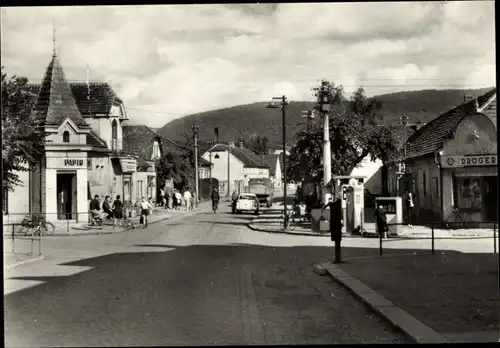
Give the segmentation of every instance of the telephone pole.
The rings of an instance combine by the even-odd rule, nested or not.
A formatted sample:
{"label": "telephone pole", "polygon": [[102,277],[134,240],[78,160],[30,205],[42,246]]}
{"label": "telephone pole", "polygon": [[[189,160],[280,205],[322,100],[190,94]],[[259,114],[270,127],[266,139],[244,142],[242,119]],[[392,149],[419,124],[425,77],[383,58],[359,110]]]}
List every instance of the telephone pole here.
{"label": "telephone pole", "polygon": [[192,130],[193,128],[194,146],[194,151],[195,171],[195,194],[196,206],[198,203],[199,197],[198,166],[198,129],[199,129],[198,125],[196,125],[195,121],[193,118],[193,123]]}

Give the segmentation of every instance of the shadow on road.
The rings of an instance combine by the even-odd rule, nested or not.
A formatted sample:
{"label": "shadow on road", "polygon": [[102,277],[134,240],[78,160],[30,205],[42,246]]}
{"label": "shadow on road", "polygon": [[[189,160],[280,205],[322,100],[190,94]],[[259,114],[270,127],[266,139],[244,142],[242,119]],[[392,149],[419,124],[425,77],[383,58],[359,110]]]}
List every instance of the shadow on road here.
{"label": "shadow on road", "polygon": [[[333,247],[303,246],[274,246],[243,244],[223,245],[194,245],[182,246],[155,244],[139,244],[135,247],[174,248],[163,252],[143,252],[117,253],[61,264],[61,266],[90,267],[90,269],[68,276],[43,276],[13,277],[8,279],[39,281],[43,283],[4,296],[5,322],[9,323],[6,334],[22,331],[26,313],[42,313],[37,317],[41,326],[46,321],[58,324],[67,320],[68,312],[79,306],[88,306],[89,310],[97,311],[106,307],[109,296],[115,296],[126,289],[128,293],[138,293],[142,299],[158,295],[167,288],[188,302],[202,295],[203,289],[215,281],[231,281],[245,266],[250,265],[258,271],[262,269],[275,270],[285,267],[306,267],[318,263],[331,261],[333,257]],[[445,330],[454,325],[461,328],[468,325],[478,330],[486,330],[486,326],[498,325],[498,256],[491,254],[473,254],[438,250],[433,256],[422,250],[402,249],[389,249],[380,257],[376,249],[343,247],[343,258],[348,261],[342,268],[347,272],[359,278],[413,315],[430,325],[445,320],[451,324],[443,326]],[[127,298],[127,308],[136,305],[142,312],[155,311],[155,301],[141,302],[134,298]],[[459,324],[460,318],[470,318],[468,324]],[[47,309],[52,306],[52,312],[47,315]],[[246,224],[227,222],[228,225]]]}

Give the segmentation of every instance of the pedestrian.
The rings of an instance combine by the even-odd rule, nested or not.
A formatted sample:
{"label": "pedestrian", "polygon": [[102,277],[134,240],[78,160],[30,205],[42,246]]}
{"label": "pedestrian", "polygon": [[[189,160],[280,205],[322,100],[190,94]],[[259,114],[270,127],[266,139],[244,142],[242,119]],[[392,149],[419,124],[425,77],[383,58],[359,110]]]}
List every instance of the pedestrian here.
{"label": "pedestrian", "polygon": [[340,242],[342,238],[342,229],[343,225],[342,212],[341,199],[338,197],[334,202],[332,196],[329,197],[329,202],[324,205],[321,210],[322,217],[324,209],[329,208],[330,210],[330,226],[331,240],[335,242],[335,262],[341,262],[341,257]]}
{"label": "pedestrian", "polygon": [[238,195],[235,189],[232,194],[232,201],[231,205],[232,209],[232,213],[235,213],[236,211],[236,204],[238,197]]}
{"label": "pedestrian", "polygon": [[312,220],[311,219],[311,215],[314,202],[313,192],[309,192],[305,199],[306,207],[306,216],[308,221]]}
{"label": "pedestrian", "polygon": [[97,218],[101,218],[100,210],[100,204],[99,195],[96,194],[94,197],[95,198],[91,200],[89,208],[91,213],[92,219],[93,220]]}
{"label": "pedestrian", "polygon": [[182,197],[179,191],[179,190],[176,189],[174,192],[173,198],[174,204],[174,209],[178,210],[180,209]]}
{"label": "pedestrian", "polygon": [[386,238],[387,236],[388,229],[387,218],[386,214],[382,205],[380,205],[380,206],[376,208],[374,212],[376,224],[376,227],[378,235],[382,238]]}
{"label": "pedestrian", "polygon": [[164,206],[164,198],[165,194],[162,188],[160,188],[159,193],[159,200],[160,206]]}
{"label": "pedestrian", "polygon": [[108,195],[107,195],[103,203],[103,212],[105,215],[106,220],[111,220],[113,217],[113,211],[111,207],[111,202],[110,204],[111,197]]}
{"label": "pedestrian", "polygon": [[191,192],[188,189],[184,192],[184,196],[183,196],[185,203],[186,207],[186,211],[188,211],[192,209],[192,196]]}
{"label": "pedestrian", "polygon": [[150,202],[146,201],[146,200],[143,196],[142,199],[140,203],[141,211],[141,219],[144,226],[146,228],[148,224],[148,220],[147,218],[150,213],[150,209],[152,209]]}
{"label": "pedestrian", "polygon": [[213,211],[215,215],[216,210],[217,210],[220,197],[217,189],[218,188],[214,188],[211,194],[212,206]]}
{"label": "pedestrian", "polygon": [[121,200],[120,199],[120,195],[117,195],[115,200],[112,205],[113,215],[114,220],[113,221],[113,226],[116,226],[117,220],[120,227],[122,226],[123,212],[123,204]]}
{"label": "pedestrian", "polygon": [[408,226],[411,227],[412,227],[413,223],[414,211],[415,202],[414,204],[414,196],[412,192],[407,191],[406,194],[407,215]]}
{"label": "pedestrian", "polygon": [[149,196],[148,201],[150,205],[150,214],[148,215],[152,215],[154,209],[153,209],[155,205],[151,196],[150,198]]}

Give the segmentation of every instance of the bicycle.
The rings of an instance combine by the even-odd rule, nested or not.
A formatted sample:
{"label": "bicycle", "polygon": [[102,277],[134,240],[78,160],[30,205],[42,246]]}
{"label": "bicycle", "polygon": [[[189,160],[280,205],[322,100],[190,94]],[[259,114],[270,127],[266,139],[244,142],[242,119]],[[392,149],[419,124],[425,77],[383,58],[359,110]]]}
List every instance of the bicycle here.
{"label": "bicycle", "polygon": [[[288,213],[287,211],[287,218],[288,222],[286,230],[293,231],[296,229],[298,222],[300,222],[300,217],[298,220],[296,215],[293,211],[289,211]],[[282,230],[285,230],[284,225],[284,215],[283,213],[279,215],[278,222],[278,226],[280,226]]]}
{"label": "bicycle", "polygon": [[55,230],[55,226],[51,222],[47,222],[44,217],[33,217],[30,215],[26,215],[23,219],[19,225],[21,230],[16,231],[14,227],[14,233],[18,235],[26,236],[33,235],[53,235]]}
{"label": "bicycle", "polygon": [[[452,215],[451,215],[446,219],[445,226],[448,229],[455,229],[457,225],[463,228],[466,228],[466,224],[468,216],[468,212],[461,212],[459,208],[455,206],[454,206],[452,211]],[[464,216],[461,215],[463,214]]]}

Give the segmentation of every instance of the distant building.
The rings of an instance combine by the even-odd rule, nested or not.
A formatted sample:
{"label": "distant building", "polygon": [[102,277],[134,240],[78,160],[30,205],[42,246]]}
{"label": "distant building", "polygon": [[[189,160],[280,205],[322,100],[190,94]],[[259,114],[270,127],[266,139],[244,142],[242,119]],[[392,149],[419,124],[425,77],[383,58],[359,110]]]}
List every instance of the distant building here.
{"label": "distant building", "polygon": [[270,178],[276,189],[282,187],[283,180],[282,176],[281,161],[280,159],[282,156],[278,154],[270,154],[268,155],[264,155],[263,158],[264,162],[269,166],[269,172]]}
{"label": "distant building", "polygon": [[142,170],[152,176],[150,160],[137,155],[126,150],[123,137],[122,122],[128,119],[123,102],[107,83],[69,84],[66,78],[55,52],[40,84],[27,86],[28,90],[37,96],[33,111],[38,119],[42,121],[48,134],[43,159],[33,172],[18,172],[23,184],[15,188],[14,192],[3,191],[3,211],[8,221],[21,220],[26,213],[42,213],[48,221],[64,220],[88,222],[89,200],[98,193],[101,197],[109,195],[114,198],[119,194],[124,201],[134,201],[138,198],[135,186]]}
{"label": "distant building", "polygon": [[467,212],[469,221],[497,221],[497,156],[496,87],[477,98],[465,101],[460,105],[444,113],[415,132],[406,142],[406,174],[400,179],[401,192],[412,191],[416,194],[415,213],[420,220],[446,220],[452,213],[453,206],[457,206],[462,212]]}
{"label": "distant building", "polygon": [[[237,147],[232,145],[228,155],[228,145],[224,144],[215,144],[200,156],[206,160],[213,163],[212,172],[212,177],[219,181],[219,192],[228,192],[228,174],[231,181],[229,191],[235,190],[239,192],[243,192],[248,183],[251,178],[270,178],[270,168],[261,158],[245,147],[240,142]],[[228,156],[229,158],[229,174],[228,171]]]}

